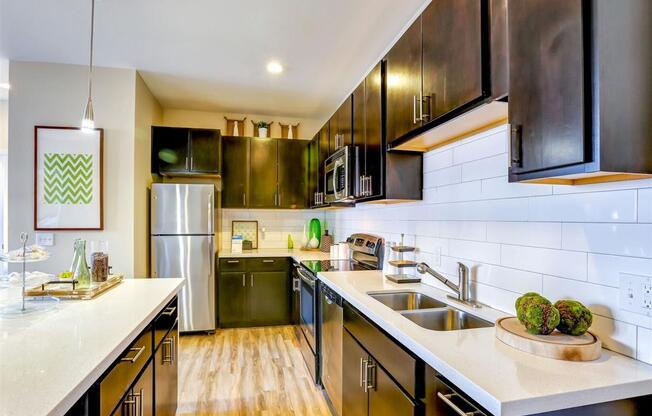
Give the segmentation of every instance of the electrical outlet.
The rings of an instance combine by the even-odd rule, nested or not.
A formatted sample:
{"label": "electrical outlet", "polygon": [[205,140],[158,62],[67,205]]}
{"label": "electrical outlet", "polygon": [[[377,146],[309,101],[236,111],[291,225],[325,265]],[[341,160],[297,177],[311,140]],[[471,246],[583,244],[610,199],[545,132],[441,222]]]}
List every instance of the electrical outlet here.
{"label": "electrical outlet", "polygon": [[652,276],[642,276],[624,273],[620,273],[620,309],[647,316],[652,316]]}
{"label": "electrical outlet", "polygon": [[35,234],[36,244],[45,247],[54,246],[54,234],[52,233],[45,233],[39,232]]}

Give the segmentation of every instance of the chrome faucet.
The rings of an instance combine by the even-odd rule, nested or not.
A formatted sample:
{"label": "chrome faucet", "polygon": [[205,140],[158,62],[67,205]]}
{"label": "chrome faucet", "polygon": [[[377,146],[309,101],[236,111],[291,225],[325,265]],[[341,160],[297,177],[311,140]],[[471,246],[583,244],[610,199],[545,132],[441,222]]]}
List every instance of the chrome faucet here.
{"label": "chrome faucet", "polygon": [[469,276],[469,268],[464,264],[458,261],[458,269],[459,283],[457,284],[453,283],[444,276],[429,266],[425,263],[422,262],[417,265],[417,271],[422,274],[428,273],[440,281],[456,293],[457,297],[449,296],[451,298],[472,307],[480,307],[479,304],[471,299]]}

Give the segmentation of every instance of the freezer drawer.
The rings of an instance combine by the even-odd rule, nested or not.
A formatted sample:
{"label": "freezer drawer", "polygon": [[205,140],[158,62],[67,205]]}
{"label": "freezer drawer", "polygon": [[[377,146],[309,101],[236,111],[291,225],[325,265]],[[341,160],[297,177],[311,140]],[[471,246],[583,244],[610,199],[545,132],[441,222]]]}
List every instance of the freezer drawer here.
{"label": "freezer drawer", "polygon": [[157,184],[152,184],[151,199],[151,235],[210,235],[214,233],[214,210],[215,206],[214,199],[215,189],[213,185],[201,184]]}
{"label": "freezer drawer", "polygon": [[154,236],[151,241],[152,259],[152,276],[158,278],[185,278],[186,282],[178,297],[179,321],[180,331],[184,332],[197,331],[213,331],[216,327],[216,317],[215,294],[214,240],[212,236]]}

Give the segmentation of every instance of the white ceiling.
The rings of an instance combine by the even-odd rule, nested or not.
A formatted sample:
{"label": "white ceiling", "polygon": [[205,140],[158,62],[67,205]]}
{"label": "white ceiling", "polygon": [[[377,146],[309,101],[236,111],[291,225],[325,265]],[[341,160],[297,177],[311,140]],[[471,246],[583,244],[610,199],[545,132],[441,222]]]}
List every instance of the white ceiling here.
{"label": "white ceiling", "polygon": [[[96,0],[96,65],[139,69],[148,86],[164,107],[320,118],[326,118],[351,90],[428,0]],[[13,60],[23,60],[86,64],[88,59],[90,0],[0,0],[0,55]],[[280,76],[266,73],[265,64],[272,59],[278,59],[286,69]]]}

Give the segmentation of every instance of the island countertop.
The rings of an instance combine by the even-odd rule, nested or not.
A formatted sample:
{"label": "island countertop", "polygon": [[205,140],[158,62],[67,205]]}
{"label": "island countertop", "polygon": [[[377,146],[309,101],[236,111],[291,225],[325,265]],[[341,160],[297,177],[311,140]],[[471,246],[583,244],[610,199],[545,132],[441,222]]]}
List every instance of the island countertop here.
{"label": "island countertop", "polygon": [[54,310],[17,317],[0,317],[0,416],[34,415],[60,415],[66,412],[108,368],[175,295],[184,283],[183,279],[126,279],[120,285],[94,299],[85,301],[76,300],[61,301]]}
{"label": "island countertop", "polygon": [[[454,331],[433,331],[421,327],[369,296],[368,291],[417,291],[450,304],[445,292],[424,284],[397,284],[385,279],[380,271],[358,271],[354,272],[323,272],[318,274],[319,279],[340,294],[344,299],[493,414],[501,416],[517,416],[577,407],[585,405],[652,394],[652,366],[625,356],[603,349],[602,357],[595,361],[581,362],[564,361],[536,356],[514,349],[495,338],[495,328],[483,328]],[[457,304],[453,305],[492,322],[506,314],[485,306],[475,310]]]}

